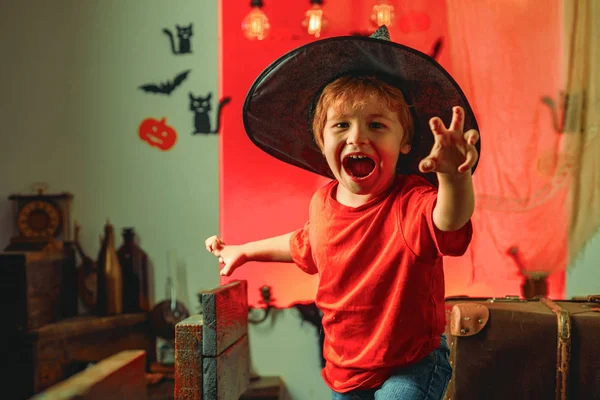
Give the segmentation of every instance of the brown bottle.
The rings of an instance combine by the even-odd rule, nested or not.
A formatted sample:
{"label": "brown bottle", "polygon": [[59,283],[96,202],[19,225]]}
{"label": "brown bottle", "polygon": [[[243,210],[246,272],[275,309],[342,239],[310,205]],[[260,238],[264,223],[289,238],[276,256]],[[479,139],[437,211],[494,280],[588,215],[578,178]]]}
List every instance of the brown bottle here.
{"label": "brown bottle", "polygon": [[123,243],[117,253],[122,270],[123,282],[123,310],[125,313],[149,311],[148,264],[148,256],[139,246],[136,242],[136,237],[134,228],[124,228],[122,233]]}
{"label": "brown bottle", "polygon": [[123,281],[122,272],[114,244],[114,233],[113,226],[107,221],[104,228],[104,235],[97,262],[98,274],[97,280],[98,284],[97,299],[97,313],[100,315],[110,315],[121,314],[123,310]]}

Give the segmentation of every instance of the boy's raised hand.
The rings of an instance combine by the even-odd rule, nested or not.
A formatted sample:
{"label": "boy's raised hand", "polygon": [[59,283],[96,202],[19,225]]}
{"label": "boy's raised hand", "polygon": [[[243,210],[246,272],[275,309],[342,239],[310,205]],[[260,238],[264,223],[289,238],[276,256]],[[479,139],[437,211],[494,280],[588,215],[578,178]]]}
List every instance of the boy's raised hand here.
{"label": "boy's raised hand", "polygon": [[419,168],[422,173],[434,172],[445,174],[461,174],[469,171],[475,164],[478,158],[478,153],[475,145],[479,139],[479,133],[473,129],[463,133],[464,123],[464,109],[458,105],[453,108],[453,117],[449,128],[445,127],[443,121],[438,117],[431,118],[430,122],[430,126],[434,136],[434,144],[429,155],[420,162]]}
{"label": "boy's raised hand", "polygon": [[231,275],[235,269],[246,262],[246,254],[242,251],[241,246],[231,245],[226,245],[222,239],[216,236],[212,236],[205,240],[206,249],[214,255],[218,257],[219,262],[224,265],[220,271],[220,275],[227,276]]}

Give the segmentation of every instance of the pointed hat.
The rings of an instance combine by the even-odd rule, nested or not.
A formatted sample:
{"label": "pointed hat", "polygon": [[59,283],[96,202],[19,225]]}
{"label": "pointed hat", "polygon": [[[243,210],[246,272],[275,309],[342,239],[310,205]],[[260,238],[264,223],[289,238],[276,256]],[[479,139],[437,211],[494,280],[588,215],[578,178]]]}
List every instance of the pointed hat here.
{"label": "pointed hat", "polygon": [[[277,159],[304,169],[334,179],[333,175],[321,151],[314,140],[312,130],[312,117],[314,108],[324,87],[341,76],[351,74],[376,76],[400,89],[410,107],[414,122],[414,134],[410,154],[399,157],[397,172],[401,174],[419,174],[437,186],[437,178],[435,173],[422,174],[418,168],[419,162],[430,153],[434,140],[429,124],[430,117],[439,116],[448,127],[452,118],[452,106],[461,106],[465,112],[464,130],[479,129],[473,112],[462,90],[446,70],[430,56],[412,48],[391,41],[387,27],[382,26],[370,36],[346,36],[323,39],[298,47],[274,61],[260,74],[251,87],[246,97],[243,109],[243,120],[246,133],[255,145]],[[479,153],[481,140],[475,145]]]}

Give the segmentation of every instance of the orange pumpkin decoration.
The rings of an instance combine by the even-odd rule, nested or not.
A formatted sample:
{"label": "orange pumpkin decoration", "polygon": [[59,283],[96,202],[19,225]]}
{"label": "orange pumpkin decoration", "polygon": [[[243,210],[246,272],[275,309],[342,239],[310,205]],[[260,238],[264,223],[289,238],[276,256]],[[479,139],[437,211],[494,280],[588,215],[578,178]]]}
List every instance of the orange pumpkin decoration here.
{"label": "orange pumpkin decoration", "polygon": [[159,119],[149,118],[143,120],[139,127],[139,137],[152,146],[164,151],[168,150],[173,147],[177,139],[177,134],[173,127],[166,124],[166,118]]}

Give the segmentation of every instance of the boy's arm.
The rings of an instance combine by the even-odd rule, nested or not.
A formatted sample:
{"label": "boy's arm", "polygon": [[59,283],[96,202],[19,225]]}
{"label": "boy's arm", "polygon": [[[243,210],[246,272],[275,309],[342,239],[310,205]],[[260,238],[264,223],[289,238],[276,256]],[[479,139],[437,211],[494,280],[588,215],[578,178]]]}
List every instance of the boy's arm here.
{"label": "boy's arm", "polygon": [[231,275],[235,269],[247,262],[252,261],[281,262],[292,262],[289,243],[292,232],[286,234],[261,240],[250,242],[240,245],[226,245],[221,239],[216,236],[212,236],[205,241],[206,249],[219,258],[219,262],[224,265],[219,274],[227,276]]}
{"label": "boy's arm", "polygon": [[439,184],[436,205],[433,211],[433,222],[440,231],[453,231],[461,228],[468,222],[474,212],[474,193],[471,170],[478,158],[478,154],[475,145],[479,138],[479,133],[473,129],[463,133],[464,121],[464,110],[457,105],[453,110],[453,116],[450,126],[446,128],[440,118],[435,117],[430,120],[430,125],[435,141],[431,153],[421,161],[419,167],[422,172],[436,172]]}
{"label": "boy's arm", "polygon": [[240,246],[247,257],[247,261],[292,262],[289,243],[292,232],[286,234],[261,240],[247,243]]}
{"label": "boy's arm", "polygon": [[437,228],[442,231],[452,231],[457,230],[464,226],[469,220],[473,214],[475,202],[473,184],[470,169],[468,172],[458,175],[453,176],[442,174],[437,174],[439,185],[436,205],[433,211],[433,221]]}

